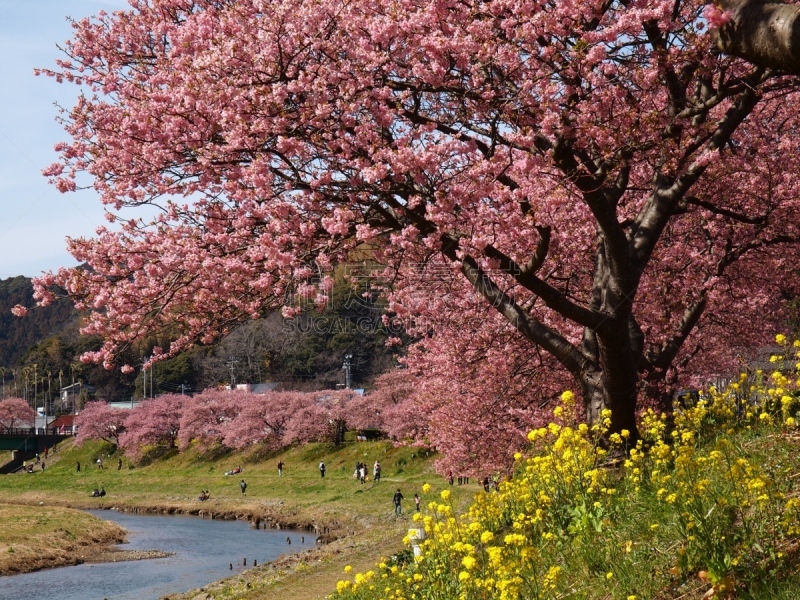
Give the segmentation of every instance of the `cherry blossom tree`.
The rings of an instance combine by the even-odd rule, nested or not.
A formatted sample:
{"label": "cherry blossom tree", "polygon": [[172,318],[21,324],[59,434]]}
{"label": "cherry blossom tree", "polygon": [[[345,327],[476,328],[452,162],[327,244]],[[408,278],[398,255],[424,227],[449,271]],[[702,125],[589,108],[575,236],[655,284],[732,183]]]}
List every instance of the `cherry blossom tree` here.
{"label": "cherry blossom tree", "polygon": [[94,401],[86,404],[74,420],[77,428],[76,445],[82,445],[86,440],[97,439],[118,445],[120,436],[125,430],[125,422],[129,412],[125,409],[116,409],[101,401]]}
{"label": "cherry blossom tree", "polygon": [[[223,443],[228,447],[239,450],[255,444],[261,444],[266,450],[277,450],[292,442],[286,439],[286,432],[290,421],[298,415],[307,415],[306,408],[314,404],[314,394],[293,391],[291,392],[268,392],[264,394],[249,394],[241,403],[241,411],[225,426]],[[309,431],[316,430],[313,424]]]}
{"label": "cherry blossom tree", "polygon": [[215,444],[222,443],[225,436],[226,425],[235,419],[252,398],[252,394],[245,392],[230,390],[209,389],[184,401],[178,437],[180,450],[185,450],[194,440],[202,452]]}
{"label": "cherry blossom tree", "polygon": [[36,415],[34,411],[25,400],[17,397],[10,397],[0,401],[0,432],[8,432],[16,428],[27,427],[33,427]]}
{"label": "cherry blossom tree", "polygon": [[[797,173],[797,81],[783,71],[715,52],[708,25],[725,35],[731,13],[709,10],[698,0],[527,2],[523,0],[445,1],[132,0],[132,9],[78,22],[57,69],[43,72],[86,90],[63,119],[71,141],[58,145],[62,159],[46,171],[61,191],[71,191],[88,175],[117,225],[90,239],[70,239],[70,252],[91,267],[44,274],[36,283],[36,298],[45,305],[63,291],[90,314],[83,331],[104,337],[102,349],[85,357],[112,366],[122,351],[141,336],[163,334],[175,340],[157,359],[218,338],[243,320],[263,315],[298,297],[325,304],[334,267],[365,248],[383,266],[392,311],[419,341],[406,360],[430,381],[427,409],[442,418],[429,423],[442,447],[461,445],[456,418],[484,429],[464,451],[464,460],[505,427],[514,435],[536,416],[542,402],[569,386],[581,395],[590,422],[606,407],[612,409],[612,431],[636,430],[634,413],[641,398],[667,403],[672,387],[723,368],[745,347],[766,342],[798,258],[800,178]],[[113,211],[147,205],[161,208],[153,220],[118,218]]]}
{"label": "cherry blossom tree", "polygon": [[411,443],[428,439],[428,429],[429,415],[422,410],[419,392],[427,381],[409,368],[396,368],[381,375],[375,380],[373,389],[364,397],[355,399],[352,405],[350,422],[353,427],[361,429],[378,429],[386,433],[391,439]]}
{"label": "cherry blossom tree", "polygon": [[143,401],[134,408],[130,410],[124,423],[125,431],[119,438],[119,445],[132,460],[139,460],[147,446],[165,446],[169,448],[173,448],[179,434],[185,396],[176,394],[167,394]]}

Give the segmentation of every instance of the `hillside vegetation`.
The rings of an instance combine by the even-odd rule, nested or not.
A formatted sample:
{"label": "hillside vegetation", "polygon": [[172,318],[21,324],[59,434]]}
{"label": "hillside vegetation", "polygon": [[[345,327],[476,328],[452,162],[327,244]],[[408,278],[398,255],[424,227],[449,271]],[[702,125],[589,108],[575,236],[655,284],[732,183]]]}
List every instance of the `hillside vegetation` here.
{"label": "hillside vegetation", "polygon": [[120,362],[137,366],[132,374],[124,374],[118,369],[109,371],[98,365],[82,363],[80,357],[83,353],[100,349],[100,337],[79,335],[80,315],[68,301],[58,301],[47,307],[29,310],[24,318],[14,317],[10,311],[14,305],[34,306],[30,278],[18,277],[0,281],[0,364],[5,382],[6,395],[24,396],[27,382],[27,397],[32,404],[35,390],[37,407],[45,402],[57,412],[60,388],[81,380],[95,388],[94,398],[109,401],[127,401],[131,398],[168,393],[192,393],[221,384],[279,382],[287,389],[334,389],[345,382],[342,366],[345,355],[350,354],[353,387],[369,386],[374,378],[396,364],[396,351],[385,346],[388,335],[381,318],[385,308],[377,293],[364,297],[364,290],[354,288],[340,275],[327,305],[320,310],[315,307],[288,321],[278,313],[267,314],[261,319],[243,324],[215,346],[198,347],[156,364],[149,374],[146,391],[140,369],[143,359],[151,355],[154,347],[167,348],[171,342],[168,334],[148,337],[133,346],[120,357]]}
{"label": "hillside vegetation", "polygon": [[[111,444],[92,442],[76,449],[69,441],[44,473],[8,476],[4,480],[5,496],[18,503],[75,506],[123,507],[130,510],[197,513],[305,529],[327,543],[319,549],[258,568],[206,588],[204,598],[253,600],[280,597],[285,600],[317,600],[332,594],[340,600],[414,599],[536,599],[573,598],[625,600],[727,598],[791,600],[800,596],[800,436],[797,429],[799,405],[796,380],[776,370],[766,381],[760,372],[745,374],[724,391],[711,390],[694,405],[681,407],[672,418],[649,411],[642,416],[640,441],[631,442],[627,432],[604,437],[604,424],[591,428],[576,421],[573,395],[565,392],[552,424],[529,433],[530,451],[519,457],[513,476],[488,492],[477,482],[452,486],[432,472],[431,452],[379,442],[305,445],[267,456],[255,448],[247,453],[152,450],[139,465],[130,464]],[[360,484],[352,476],[356,460],[371,464],[377,459],[383,464],[383,481]],[[409,529],[426,530],[421,559],[411,558]],[[405,496],[405,515],[395,518],[390,497],[399,486]],[[423,498],[421,514],[409,515],[415,491]],[[88,498],[88,491],[102,485],[109,493],[105,498]],[[212,500],[200,503],[196,496],[202,488],[210,490]],[[329,467],[324,480],[317,471],[320,459]],[[249,485],[243,498],[237,483],[243,478]],[[283,477],[277,476],[277,461],[286,463]],[[237,466],[243,466],[242,475],[224,475]],[[106,462],[102,471],[94,463],[99,456]]]}
{"label": "hillside vegetation", "polygon": [[[478,482],[452,486],[431,471],[431,452],[379,442],[352,443],[339,446],[312,444],[272,455],[221,451],[149,454],[140,465],[132,465],[110,444],[91,442],[75,449],[69,441],[42,474],[6,476],[3,496],[38,511],[38,504],[181,513],[213,513],[220,518],[247,518],[260,523],[303,528],[327,543],[316,550],[265,565],[205,588],[206,598],[256,600],[279,596],[285,600],[322,599],[333,593],[342,600],[374,600],[381,598],[451,599],[610,598],[615,600],[729,598],[791,600],[800,595],[800,439],[796,427],[797,400],[776,379],[758,406],[743,402],[735,388],[680,411],[672,422],[652,412],[643,417],[643,439],[625,455],[626,436],[612,436],[610,448],[598,443],[598,432],[574,423],[570,393],[552,425],[532,432],[529,456],[521,457],[513,477],[488,494]],[[359,484],[352,476],[356,460],[372,464],[376,458],[383,464],[384,481]],[[408,530],[423,527],[428,535],[420,562],[411,559]],[[399,486],[406,497],[404,517],[393,517],[391,496]],[[423,498],[421,515],[410,515],[414,492]],[[89,490],[102,485],[109,492],[105,498],[88,498]],[[202,488],[210,490],[212,500],[200,503],[196,496]],[[317,471],[320,459],[329,467],[324,480]],[[237,483],[243,478],[249,485],[243,498]],[[277,461],[285,462],[284,477],[277,476]],[[242,475],[224,475],[239,465]],[[103,456],[105,469],[94,465]]]}
{"label": "hillside vegetation", "polygon": [[0,280],[0,367],[11,368],[19,362],[30,347],[76,323],[78,314],[69,303],[56,303],[43,309],[30,312],[27,318],[22,319],[11,315],[11,308],[18,304],[33,306],[33,290],[30,278],[19,276],[17,277]]}

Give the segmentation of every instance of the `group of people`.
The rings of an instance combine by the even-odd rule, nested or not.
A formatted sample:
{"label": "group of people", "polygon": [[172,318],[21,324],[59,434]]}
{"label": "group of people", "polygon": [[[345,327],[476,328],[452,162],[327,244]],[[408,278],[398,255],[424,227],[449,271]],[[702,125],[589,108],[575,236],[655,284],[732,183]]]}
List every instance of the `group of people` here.
{"label": "group of people", "polygon": [[[393,497],[393,502],[396,516],[401,516],[402,512],[402,501],[404,497],[399,487],[397,489]],[[420,512],[420,506],[421,500],[419,494],[415,493],[414,495],[415,509],[416,512]]]}
{"label": "group of people", "polygon": [[201,490],[200,494],[198,498],[201,502],[208,500],[210,497],[210,491],[208,490]]}
{"label": "group of people", "polygon": [[[363,463],[359,460],[356,464],[356,469],[354,474],[353,472],[353,478],[358,480],[362,483],[367,482],[367,463]],[[381,464],[376,460],[374,465],[372,465],[372,481],[381,481]]]}
{"label": "group of people", "polygon": [[[24,459],[22,467],[22,472],[27,473],[34,473],[34,463],[30,463]],[[35,455],[35,465],[38,465],[42,473],[45,469],[46,465],[39,453],[37,452]],[[47,457],[49,449],[46,447],[44,456]]]}
{"label": "group of people", "polygon": [[100,489],[96,488],[95,487],[91,493],[90,492],[90,497],[104,497],[106,494],[106,492],[102,486]]}
{"label": "group of people", "polygon": [[[465,485],[469,484],[469,476],[458,476],[457,479],[458,485]],[[452,471],[448,471],[447,476],[449,485],[454,485],[454,476]]]}
{"label": "group of people", "polygon": [[[367,464],[357,461],[354,474],[354,478],[360,481],[362,484],[365,483],[368,477],[367,472]],[[373,481],[378,482],[381,477],[381,466],[378,460],[376,460],[373,466]]]}

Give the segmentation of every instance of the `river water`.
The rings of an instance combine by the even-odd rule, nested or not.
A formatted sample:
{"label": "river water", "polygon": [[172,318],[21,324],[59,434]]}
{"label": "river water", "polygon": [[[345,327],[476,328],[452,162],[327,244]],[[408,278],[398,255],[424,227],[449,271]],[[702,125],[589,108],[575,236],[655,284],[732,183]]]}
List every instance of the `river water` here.
{"label": "river water", "polygon": [[[0,600],[155,600],[166,595],[186,591],[229,576],[250,567],[255,559],[261,565],[283,554],[313,547],[315,536],[311,533],[282,530],[255,530],[245,521],[204,520],[198,517],[137,515],[112,511],[88,511],[96,516],[118,523],[128,531],[128,543],[118,546],[121,550],[159,550],[176,553],[166,558],[94,564],[86,564],[0,578]],[[247,568],[241,564],[246,557]]]}

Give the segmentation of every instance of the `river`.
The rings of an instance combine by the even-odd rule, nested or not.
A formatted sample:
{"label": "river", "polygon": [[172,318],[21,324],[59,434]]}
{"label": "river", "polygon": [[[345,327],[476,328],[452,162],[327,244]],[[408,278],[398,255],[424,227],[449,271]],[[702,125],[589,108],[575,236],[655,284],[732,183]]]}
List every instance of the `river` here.
{"label": "river", "polygon": [[[138,515],[113,511],[89,511],[97,517],[117,522],[128,531],[128,543],[117,547],[124,550],[161,550],[175,554],[165,558],[71,566],[0,578],[0,600],[155,600],[166,595],[183,592],[229,576],[250,567],[254,559],[261,565],[283,554],[313,547],[315,536],[311,533],[282,530],[256,530],[243,521],[204,520],[198,517]],[[248,567],[241,565],[246,557]]]}

